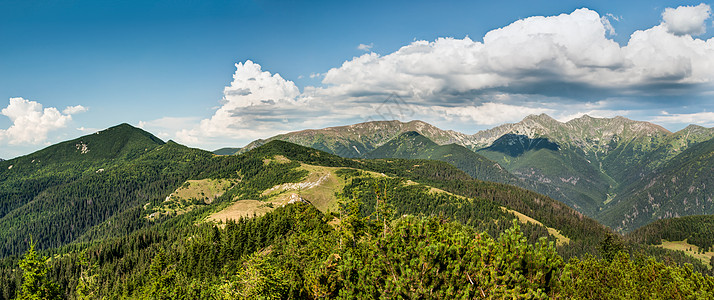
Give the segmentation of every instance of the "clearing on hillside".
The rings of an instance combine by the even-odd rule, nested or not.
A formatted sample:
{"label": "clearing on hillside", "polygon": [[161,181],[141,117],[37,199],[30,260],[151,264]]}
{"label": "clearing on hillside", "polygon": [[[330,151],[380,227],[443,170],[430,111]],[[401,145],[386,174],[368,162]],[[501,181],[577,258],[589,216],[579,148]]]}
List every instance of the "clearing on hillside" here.
{"label": "clearing on hillside", "polygon": [[710,264],[711,259],[714,255],[713,251],[701,253],[699,247],[688,243],[687,240],[681,241],[670,241],[662,240],[662,245],[654,245],[654,246],[672,250],[677,251],[683,251],[685,254],[695,258],[701,260],[703,264],[712,267]]}
{"label": "clearing on hillside", "polygon": [[517,211],[508,209],[504,207],[501,207],[502,209],[514,214],[518,218],[521,223],[531,223],[545,227],[550,235],[556,237],[557,241],[556,245],[560,246],[566,244],[570,242],[569,238],[561,234],[558,230],[544,225],[540,222],[528,216]]}
{"label": "clearing on hillside", "polygon": [[218,197],[222,195],[233,186],[238,183],[238,180],[218,179],[203,179],[201,180],[188,180],[181,186],[172,193],[160,204],[153,208],[153,213],[146,218],[153,219],[161,215],[172,214],[181,214],[190,211],[200,205],[210,204]]}
{"label": "clearing on hillside", "polygon": [[[245,199],[236,199],[234,203],[222,210],[209,216],[206,221],[219,222],[224,222],[230,219],[238,219],[242,217],[251,217],[265,214],[275,208],[298,201],[302,201],[310,203],[322,212],[333,211],[337,209],[336,205],[337,199],[334,193],[340,191],[344,188],[345,180],[339,176],[336,175],[336,171],[344,168],[316,166],[305,164],[301,164],[300,169],[310,172],[303,181],[295,183],[286,183],[278,185],[266,190],[261,195],[263,200]],[[274,158],[270,161],[275,161],[278,159]]]}

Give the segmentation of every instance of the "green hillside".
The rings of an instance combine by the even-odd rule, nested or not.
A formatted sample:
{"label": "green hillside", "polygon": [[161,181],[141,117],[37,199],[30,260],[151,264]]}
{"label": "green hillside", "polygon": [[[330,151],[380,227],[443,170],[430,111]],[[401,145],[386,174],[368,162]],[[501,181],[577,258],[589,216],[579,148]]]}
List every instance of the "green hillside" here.
{"label": "green hillside", "polygon": [[280,140],[310,147],[340,156],[353,158],[360,157],[382,145],[402,133],[410,131],[416,131],[439,144],[461,143],[467,140],[468,135],[452,131],[442,130],[424,122],[418,121],[413,121],[405,123],[398,121],[374,121],[345,126],[333,127],[314,130],[305,130],[278,135],[267,139],[254,141],[241,149],[241,154],[273,140]]}
{"label": "green hillside", "polygon": [[[652,123],[630,120],[624,117],[606,118],[594,118],[586,115],[566,122],[561,122],[542,114],[528,116],[518,123],[506,124],[470,135],[440,129],[419,121],[405,123],[397,121],[370,122],[338,127],[292,132],[253,142],[240,151],[246,151],[273,140],[283,140],[346,157],[419,158],[437,159],[454,164],[475,178],[513,184],[547,195],[570,206],[587,215],[603,221],[622,230],[622,221],[632,217],[632,211],[612,207],[613,200],[622,201],[647,176],[663,167],[667,162],[694,145],[714,138],[714,129],[697,126],[691,126],[674,133]],[[432,142],[408,141],[399,135],[413,130]],[[671,216],[707,212],[702,208],[675,208]],[[483,165],[483,157],[494,162],[510,174]],[[644,220],[639,226],[658,218],[639,213],[638,217]],[[464,151],[463,147],[474,151],[482,156],[475,156]]]}
{"label": "green hillside", "polygon": [[713,250],[714,242],[714,215],[700,215],[696,216],[690,216],[658,220],[627,234],[628,239],[638,243],[655,244],[661,244],[662,240],[673,241],[682,241],[686,240],[690,243],[702,249],[706,252]]}
{"label": "green hillside", "polygon": [[647,224],[654,219],[677,217],[688,215],[709,214],[714,212],[714,204],[712,198],[714,182],[710,175],[714,169],[714,140],[710,140],[692,146],[667,162],[660,167],[637,182],[624,189],[603,212],[601,218],[604,223],[621,230],[631,230]]}
{"label": "green hillside", "polygon": [[[484,156],[497,162],[517,177],[537,181],[556,188],[559,193],[537,187],[533,189],[563,202],[617,230],[628,231],[658,219],[671,217],[714,212],[707,199],[711,197],[711,192],[705,189],[707,167],[712,161],[701,147],[714,136],[714,130],[697,126],[690,126],[673,134],[652,123],[633,121],[622,117],[610,118],[595,118],[584,116],[564,123],[556,121],[545,115],[531,116],[516,124],[508,124],[475,134],[482,140],[493,144],[476,151]],[[692,150],[699,154],[689,154]]]}
{"label": "green hillside", "polygon": [[[536,192],[506,184],[479,180],[456,167],[460,161],[478,162],[478,155],[458,145],[440,146],[414,131],[403,134],[376,149],[400,155],[448,158],[459,152],[464,158],[449,162],[424,159],[363,159],[347,158],[287,142],[276,140],[239,155],[222,156],[170,142],[165,144],[142,130],[123,125],[2,163],[2,203],[7,212],[0,219],[3,249],[0,265],[0,299],[13,299],[21,290],[23,269],[19,255],[26,253],[25,260],[34,260],[28,237],[36,241],[39,252],[52,258],[31,264],[47,268],[46,286],[67,298],[131,298],[252,299],[264,297],[305,299],[371,297],[465,297],[586,298],[595,290],[598,296],[653,295],[673,296],[673,290],[687,297],[710,297],[714,291],[714,280],[704,263],[688,255],[623,239],[594,220],[560,202]],[[539,152],[554,152],[549,149],[528,150],[519,157]],[[89,155],[98,148],[108,153]],[[125,136],[123,146],[115,140]]]}
{"label": "green hillside", "polygon": [[519,180],[513,176],[496,163],[462,146],[454,144],[443,145],[439,145],[426,137],[414,131],[403,133],[372,151],[362,156],[365,158],[391,158],[422,159],[437,160],[446,162],[465,172],[474,178],[482,180],[514,184]]}
{"label": "green hillside", "polygon": [[[200,173],[200,167],[211,158],[210,154],[173,143],[167,144],[145,131],[124,124],[83,137],[58,144],[28,155],[0,163],[0,247],[0,256],[21,253],[26,250],[28,237],[32,235],[40,248],[59,247],[77,239],[94,226],[145,204],[159,200],[189,177]],[[118,226],[142,226],[131,220],[119,220]]]}
{"label": "green hillside", "polygon": [[627,234],[627,239],[635,243],[654,245],[667,249],[678,251],[701,260],[705,264],[709,264],[714,267],[714,215],[700,215],[696,216],[689,216],[677,218],[662,219],[651,223]]}

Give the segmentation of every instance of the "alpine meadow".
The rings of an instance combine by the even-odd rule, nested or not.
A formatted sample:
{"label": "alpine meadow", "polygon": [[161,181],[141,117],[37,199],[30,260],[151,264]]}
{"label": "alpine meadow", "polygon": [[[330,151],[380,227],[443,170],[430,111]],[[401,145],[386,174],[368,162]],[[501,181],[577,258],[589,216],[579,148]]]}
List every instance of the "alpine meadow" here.
{"label": "alpine meadow", "polygon": [[504,1],[491,3],[468,1],[154,1],[0,1],[0,98],[9,99],[0,114],[0,300],[23,299],[714,299],[714,89],[714,25],[710,3],[661,1]]}

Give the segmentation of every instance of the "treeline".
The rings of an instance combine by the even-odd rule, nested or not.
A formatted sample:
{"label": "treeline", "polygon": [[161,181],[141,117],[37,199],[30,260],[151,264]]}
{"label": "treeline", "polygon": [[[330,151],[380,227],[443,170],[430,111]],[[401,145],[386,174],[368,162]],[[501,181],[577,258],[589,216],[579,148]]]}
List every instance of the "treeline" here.
{"label": "treeline", "polygon": [[[571,240],[569,244],[558,247],[558,252],[567,259],[571,257],[581,257],[588,253],[598,253],[599,242],[612,232],[596,221],[580,213],[560,202],[535,192],[509,185],[477,180],[448,163],[430,160],[384,159],[348,159],[310,148],[277,140],[268,143],[247,153],[256,157],[270,157],[276,155],[282,155],[294,161],[300,161],[311,164],[335,167],[348,167],[372,171],[396,177],[408,179],[444,190],[453,194],[486,201],[518,211],[541,222],[546,226],[555,228]],[[665,258],[681,263],[694,263],[698,270],[706,269],[694,259],[671,253],[663,253],[654,249],[641,249],[661,259]]]}

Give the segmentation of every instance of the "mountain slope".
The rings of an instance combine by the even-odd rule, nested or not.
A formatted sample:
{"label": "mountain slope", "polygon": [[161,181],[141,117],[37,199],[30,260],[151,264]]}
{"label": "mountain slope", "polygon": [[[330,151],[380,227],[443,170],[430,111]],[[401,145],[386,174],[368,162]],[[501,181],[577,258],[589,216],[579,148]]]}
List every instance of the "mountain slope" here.
{"label": "mountain slope", "polygon": [[[24,242],[31,234],[40,248],[57,247],[75,240],[91,228],[111,218],[140,207],[148,202],[158,201],[189,177],[201,172],[203,165],[214,156],[202,150],[192,149],[171,142],[167,144],[143,130],[123,124],[96,133],[48,147],[35,153],[0,163],[0,242],[0,256],[21,253],[28,246]],[[115,226],[139,226],[136,219],[119,219]]]}
{"label": "mountain slope", "polygon": [[450,164],[444,162],[431,160],[380,159],[372,160],[357,160],[344,158],[290,143],[281,141],[273,141],[264,146],[251,151],[263,155],[282,155],[289,159],[311,164],[336,167],[335,166],[357,168],[385,174],[391,176],[404,178],[440,189],[456,195],[478,199],[488,199],[502,206],[519,212],[539,221],[545,226],[557,229],[564,235],[571,239],[570,247],[565,247],[560,250],[569,256],[589,249],[595,251],[600,240],[606,235],[607,231],[602,225],[564,204],[537,193],[510,185],[492,182],[486,182],[475,179]]}
{"label": "mountain slope", "polygon": [[473,177],[481,180],[515,184],[519,180],[513,176],[496,163],[462,146],[454,144],[443,145],[439,145],[426,137],[414,131],[410,131],[401,134],[372,151],[364,155],[364,158],[394,158],[417,159],[427,159],[443,161],[448,163],[462,170]]}
{"label": "mountain slope", "polygon": [[267,139],[254,141],[240,150],[241,154],[273,140],[281,140],[313,148],[344,157],[357,158],[387,142],[403,132],[416,131],[438,144],[460,143],[468,143],[468,136],[458,132],[442,130],[421,121],[413,121],[405,123],[398,121],[375,121],[345,126],[333,127],[315,130],[305,130],[278,135]]}
{"label": "mountain slope", "polygon": [[696,215],[677,218],[671,218],[658,220],[627,234],[626,238],[632,242],[651,245],[682,252],[690,256],[698,259],[704,264],[714,267],[714,215]]}
{"label": "mountain slope", "polygon": [[662,240],[675,241],[682,241],[687,240],[689,243],[697,246],[705,251],[711,251],[714,244],[714,215],[697,215],[690,216],[658,220],[640,228],[627,234],[627,238],[637,243],[656,244],[661,244]]}
{"label": "mountain slope", "polygon": [[[510,185],[481,181],[442,161],[397,159],[352,159],[277,140],[240,155],[222,156],[168,142],[136,156],[102,160],[103,172],[93,168],[55,189],[45,189],[29,203],[0,218],[2,240],[24,245],[21,237],[30,233],[45,247],[66,246],[52,249],[49,276],[63,288],[66,297],[74,298],[76,289],[90,277],[89,290],[95,296],[145,298],[156,296],[202,298],[245,290],[244,285],[269,281],[280,285],[284,299],[294,285],[295,298],[309,298],[339,277],[346,289],[355,283],[346,279],[368,270],[374,279],[360,284],[373,289],[373,281],[399,276],[397,281],[409,284],[440,277],[433,275],[422,277],[426,258],[429,272],[450,278],[452,283],[442,285],[448,293],[456,284],[471,290],[470,298],[484,294],[465,281],[474,278],[473,282],[495,282],[491,278],[516,275],[525,285],[524,268],[549,262],[560,267],[537,272],[542,278],[563,278],[564,283],[573,283],[572,271],[614,274],[608,281],[617,284],[624,265],[629,266],[625,273],[635,276],[649,270],[668,267],[650,260],[635,269],[625,254],[617,257],[617,264],[588,258],[581,263],[573,259],[569,268],[562,265],[572,256],[604,255],[598,245],[614,237],[607,228],[571,208],[544,195]],[[21,275],[14,256],[0,260],[1,297],[14,298]],[[403,134],[404,143],[394,143],[396,154],[411,154],[414,146],[399,149],[399,145],[428,145],[429,139],[414,133]],[[682,270],[693,278],[674,275],[685,283],[702,284],[701,275],[707,268],[699,263]],[[536,242],[541,236],[555,242],[549,234],[560,236],[559,243]],[[526,255],[529,249],[549,249],[547,254]],[[229,211],[248,203],[254,211]],[[581,277],[596,282],[603,279],[588,273]],[[269,212],[259,217],[250,217],[258,208]],[[649,276],[640,281],[660,286]],[[476,259],[480,263],[464,263],[464,258]],[[11,220],[26,222],[13,228]],[[604,273],[597,264],[611,266]],[[506,267],[494,265],[493,261],[505,263]],[[464,280],[464,267],[471,268]],[[520,283],[513,290],[524,292]],[[517,217],[522,223],[519,228],[514,224]],[[336,296],[342,289],[331,287]],[[589,284],[582,293],[591,292]],[[96,267],[86,268],[85,261]],[[30,176],[44,176],[32,171]],[[75,163],[87,160],[73,158]]]}
{"label": "mountain slope", "polygon": [[[665,205],[658,199],[653,204],[650,197],[638,192],[654,179],[651,174],[666,172],[667,167],[673,170],[684,162],[675,158],[691,148],[714,137],[714,130],[693,125],[674,133],[650,123],[635,121],[620,117],[612,118],[594,118],[585,116],[563,123],[556,121],[545,115],[531,116],[516,124],[508,124],[476,134],[481,142],[492,142],[490,146],[481,149],[477,152],[497,162],[513,174],[523,179],[534,179],[557,187],[565,197],[560,197],[547,191],[542,191],[615,228],[623,230],[630,230],[658,218],[672,216],[706,212],[696,200],[704,201],[711,194],[707,191],[689,193],[699,193],[688,203],[685,196],[669,198],[670,205]],[[702,172],[679,168],[679,178],[697,177]],[[685,178],[679,190],[690,189],[692,185]],[[670,213],[654,213],[665,208],[656,208],[663,205],[667,207]],[[684,159],[702,161],[704,157]],[[633,197],[641,200],[627,200]],[[633,223],[633,217],[640,220]],[[662,187],[652,187],[664,191]],[[502,135],[494,140],[498,133]],[[670,164],[662,170],[658,169]]]}
{"label": "mountain slope", "polygon": [[[404,123],[397,121],[363,123],[354,125],[288,133],[252,143],[241,151],[246,151],[267,141],[279,139],[322,150],[345,157],[356,158],[376,150],[404,132],[415,131],[440,146],[452,143],[468,148],[496,163],[518,178],[521,186],[542,193],[567,204],[592,217],[608,219],[608,224],[618,224],[627,217],[625,210],[613,212],[609,207],[614,198],[620,201],[644,178],[690,147],[714,137],[714,129],[695,126],[691,126],[674,133],[652,123],[632,120],[623,117],[607,118],[594,118],[586,115],[566,122],[561,122],[542,114],[528,116],[518,123],[506,124],[471,135],[442,130],[419,121]],[[401,149],[379,150],[369,157],[391,157],[432,158],[447,161],[446,147],[439,148],[439,155],[427,154],[405,145]],[[512,183],[502,178],[487,178],[482,175],[481,179]],[[450,146],[459,156],[463,156],[463,148]],[[462,163],[460,167],[471,174],[476,174]],[[454,158],[451,163],[458,163]]]}
{"label": "mountain slope", "polygon": [[668,161],[661,167],[625,189],[609,204],[603,212],[600,219],[608,225],[618,229],[627,231],[644,225],[655,219],[676,217],[688,215],[707,214],[714,213],[714,179],[710,176],[714,170],[714,139],[692,146]]}

